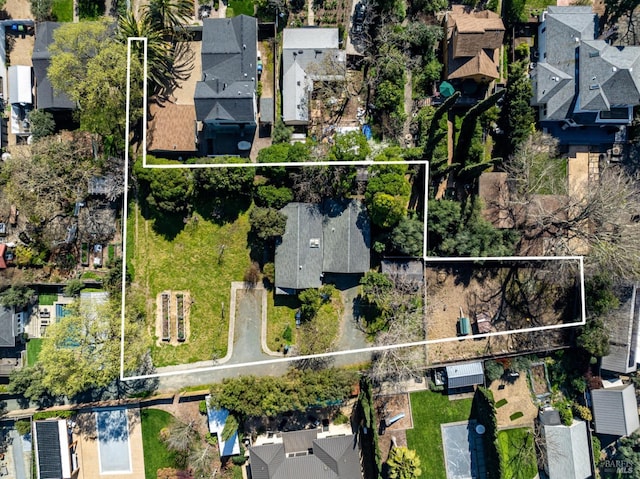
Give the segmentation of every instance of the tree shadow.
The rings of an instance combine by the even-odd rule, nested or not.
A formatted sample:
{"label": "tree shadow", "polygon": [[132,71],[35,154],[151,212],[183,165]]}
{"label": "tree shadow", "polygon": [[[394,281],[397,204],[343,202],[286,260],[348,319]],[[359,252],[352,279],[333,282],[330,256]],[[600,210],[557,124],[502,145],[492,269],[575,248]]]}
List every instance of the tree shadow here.
{"label": "tree shadow", "polygon": [[148,203],[146,199],[139,199],[140,211],[144,219],[151,222],[152,229],[158,234],[168,241],[173,241],[178,234],[184,229],[188,215],[186,211],[182,212],[170,213],[159,210]]}
{"label": "tree shadow", "polygon": [[202,195],[197,195],[193,202],[193,210],[205,219],[209,220],[219,225],[235,222],[241,214],[247,211],[251,204],[251,198],[248,196],[243,196],[228,198],[213,198]]}

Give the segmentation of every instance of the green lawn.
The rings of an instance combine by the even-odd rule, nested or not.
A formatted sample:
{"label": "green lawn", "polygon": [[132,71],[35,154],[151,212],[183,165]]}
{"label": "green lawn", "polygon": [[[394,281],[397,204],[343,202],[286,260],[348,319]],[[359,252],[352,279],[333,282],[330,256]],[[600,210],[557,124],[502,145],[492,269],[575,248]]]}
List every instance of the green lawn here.
{"label": "green lawn", "polygon": [[172,419],[172,415],[165,411],[154,409],[141,409],[141,424],[144,456],[145,472],[145,479],[157,479],[157,470],[161,468],[176,468],[175,457],[174,453],[168,450],[165,445],[160,439],[159,435],[161,430],[169,425]]}
{"label": "green lawn", "polygon": [[423,471],[429,471],[429,479],[446,479],[446,474],[440,424],[467,420],[471,417],[472,398],[452,401],[445,395],[429,391],[419,391],[410,394],[414,428],[406,431],[408,448],[416,450],[421,460]]}
{"label": "green lawn", "polygon": [[201,218],[187,225],[171,240],[154,231],[153,220],[145,220],[135,205],[130,210],[128,221],[127,253],[128,261],[132,266],[134,282],[145,291],[149,306],[148,315],[153,336],[155,332],[155,307],[157,295],[165,290],[181,290],[190,292],[192,301],[190,312],[190,335],[188,341],[178,346],[164,345],[158,346],[154,344],[152,351],[154,365],[161,366],[188,363],[224,356],[227,348],[230,293],[231,281],[242,281],[245,271],[251,262],[247,245],[247,234],[249,230],[248,213],[241,214],[236,221],[222,225],[215,224]]}
{"label": "green lawn", "polygon": [[532,432],[531,428],[518,428],[503,430],[498,432],[498,446],[502,468],[502,477],[522,479],[532,479],[538,472]]}
{"label": "green lawn", "polygon": [[33,338],[27,342],[27,348],[26,346],[27,354],[27,365],[32,366],[36,363],[42,346],[43,339]]}
{"label": "green lawn", "polygon": [[282,338],[282,334],[288,325],[292,329],[294,342],[296,337],[295,314],[300,305],[297,296],[281,295],[276,296],[272,290],[268,294],[268,302],[267,345],[273,351],[281,351],[284,345],[284,341]]}
{"label": "green lawn", "polygon": [[59,22],[73,22],[73,0],[54,0],[52,7],[52,15],[55,20]]}
{"label": "green lawn", "polygon": [[51,306],[55,304],[55,303],[58,299],[58,294],[44,293],[42,293],[38,295],[38,299],[39,305],[44,306]]}
{"label": "green lawn", "polygon": [[550,5],[555,6],[557,1],[558,0],[526,0],[523,17],[523,20],[526,20],[532,14],[537,16]]}
{"label": "green lawn", "polygon": [[238,16],[244,14],[250,16],[254,16],[254,4],[253,0],[229,0],[228,5],[232,10],[231,16],[227,10],[227,17]]}

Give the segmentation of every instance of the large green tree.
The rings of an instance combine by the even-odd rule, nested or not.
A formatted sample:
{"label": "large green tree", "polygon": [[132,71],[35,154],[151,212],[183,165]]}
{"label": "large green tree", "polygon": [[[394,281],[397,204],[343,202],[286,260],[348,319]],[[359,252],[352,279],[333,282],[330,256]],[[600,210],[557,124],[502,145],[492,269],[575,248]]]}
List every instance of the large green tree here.
{"label": "large green tree", "polygon": [[252,232],[261,240],[268,240],[284,234],[286,225],[286,216],[277,210],[272,208],[266,208],[256,207],[251,210],[249,220]]}
{"label": "large green tree", "polygon": [[415,450],[411,450],[405,447],[393,447],[390,452],[387,460],[387,464],[389,468],[389,479],[414,479],[419,477],[422,475],[421,462]]}
{"label": "large green tree", "polygon": [[[193,177],[197,193],[226,199],[252,195],[255,173],[255,169],[251,167],[217,167],[213,168],[199,168],[194,170]],[[205,158],[192,160],[191,163],[226,163],[230,164],[239,163],[244,163],[244,159],[237,157],[221,157],[213,159]]]}
{"label": "large green tree", "polygon": [[1,293],[0,294],[0,302],[3,306],[12,307],[19,309],[23,308],[28,305],[34,296],[35,292],[34,290],[24,285],[13,285]]}
{"label": "large green tree", "polygon": [[134,164],[134,172],[144,189],[148,204],[162,213],[182,213],[188,211],[193,193],[193,183],[189,171],[183,168],[165,169],[157,169],[143,168],[140,159]]}
{"label": "large green tree", "polygon": [[390,243],[393,250],[405,255],[415,257],[421,257],[423,253],[424,222],[415,218],[404,217],[392,231],[390,237]]}
{"label": "large green tree", "polygon": [[[120,303],[108,302],[101,305],[77,303],[71,308],[71,313],[50,326],[47,331],[47,338],[44,342],[38,359],[43,369],[42,385],[55,395],[71,397],[88,389],[106,386],[119,377],[120,371],[120,351],[121,317],[119,313]],[[129,305],[125,317],[125,338],[124,371],[129,374],[138,370],[148,349],[145,339],[144,313]]]}
{"label": "large green tree", "polygon": [[[125,113],[126,106],[127,66],[126,46],[117,42],[112,36],[110,23],[107,19],[93,22],[65,23],[55,30],[53,42],[50,46],[51,64],[48,70],[48,75],[55,91],[66,93],[78,106],[78,113],[81,129],[100,135],[121,148],[124,142],[125,125],[127,120]],[[131,102],[130,121],[134,124],[141,117],[142,95],[142,67],[136,56],[131,58],[130,73]]]}
{"label": "large green tree", "polygon": [[526,70],[528,63],[522,61],[513,63],[509,67],[509,74],[499,124],[503,132],[504,139],[500,142],[503,146],[500,155],[504,158],[511,156],[517,149],[530,135],[533,131],[535,118],[533,109],[530,104],[533,93],[532,86]]}

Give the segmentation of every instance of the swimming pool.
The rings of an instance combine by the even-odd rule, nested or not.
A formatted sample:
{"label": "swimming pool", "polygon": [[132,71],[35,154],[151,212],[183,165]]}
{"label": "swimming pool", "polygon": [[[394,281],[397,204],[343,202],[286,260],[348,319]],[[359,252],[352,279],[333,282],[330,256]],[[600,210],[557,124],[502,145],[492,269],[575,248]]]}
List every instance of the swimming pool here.
{"label": "swimming pool", "polygon": [[100,468],[100,474],[120,474],[132,472],[131,465],[131,454],[129,440],[129,424],[127,410],[123,408],[117,408],[113,409],[104,409],[95,411]]}

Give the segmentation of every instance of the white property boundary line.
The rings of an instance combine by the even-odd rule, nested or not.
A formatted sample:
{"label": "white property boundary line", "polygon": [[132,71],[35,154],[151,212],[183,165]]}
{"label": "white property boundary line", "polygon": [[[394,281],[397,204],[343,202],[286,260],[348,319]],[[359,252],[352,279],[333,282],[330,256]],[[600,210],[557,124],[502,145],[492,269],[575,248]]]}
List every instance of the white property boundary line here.
{"label": "white property boundary line", "polygon": [[126,381],[174,376],[179,375],[291,362],[310,359],[318,359],[370,352],[379,352],[399,348],[422,346],[464,340],[459,337],[425,340],[391,345],[379,346],[301,356],[284,357],[244,363],[214,365],[205,367],[157,373],[145,375],[124,376],[125,313],[127,240],[129,151],[130,77],[131,41],[142,41],[144,48],[143,127],[143,168],[172,169],[283,167],[320,166],[363,166],[408,164],[425,165],[424,206],[422,262],[424,268],[428,263],[521,261],[525,262],[548,261],[579,261],[580,292],[581,302],[581,322],[525,328],[515,330],[477,334],[465,339],[479,339],[523,333],[566,328],[584,325],[586,321],[584,273],[584,262],[582,256],[571,256],[551,257],[547,256],[521,257],[427,257],[427,231],[429,163],[425,160],[411,160],[402,162],[390,161],[337,161],[258,163],[213,163],[148,165],[146,161],[147,152],[147,38],[128,38],[127,49],[127,62],[126,109],[124,183],[122,270],[120,378]]}

